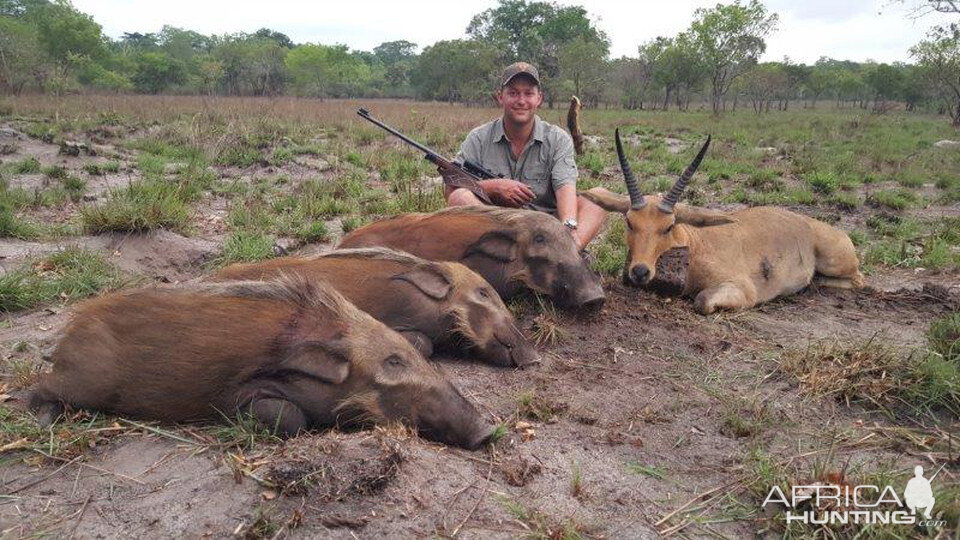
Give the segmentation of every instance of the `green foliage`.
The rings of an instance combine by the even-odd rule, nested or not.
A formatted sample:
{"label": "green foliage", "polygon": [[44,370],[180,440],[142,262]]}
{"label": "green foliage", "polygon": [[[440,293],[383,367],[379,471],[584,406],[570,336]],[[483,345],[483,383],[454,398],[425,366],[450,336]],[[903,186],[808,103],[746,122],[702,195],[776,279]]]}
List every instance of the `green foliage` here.
{"label": "green foliage", "polygon": [[889,208],[895,210],[902,210],[913,206],[918,203],[919,199],[914,192],[901,188],[899,189],[880,190],[873,193],[868,197],[868,201],[875,205]]}
{"label": "green foliage", "polygon": [[828,195],[833,194],[839,188],[840,182],[836,175],[830,172],[825,172],[821,171],[810,174],[805,177],[806,183],[810,186],[812,190],[818,193]]}
{"label": "green foliage", "polygon": [[480,102],[494,86],[499,66],[497,62],[499,51],[489,44],[474,40],[451,40],[438,42],[424,49],[418,60],[417,68],[412,77],[412,82],[416,87],[420,98],[446,101]]}
{"label": "green foliage", "polygon": [[296,236],[298,240],[307,243],[326,242],[330,240],[330,236],[328,231],[324,222],[320,221],[313,221],[303,224],[298,230]]}
{"label": "green foliage", "polygon": [[105,54],[100,26],[91,17],[76,10],[68,2],[39,4],[32,18],[36,25],[38,41],[46,53],[56,62],[60,69],[65,71],[76,57],[98,58]]}
{"label": "green foliage", "polygon": [[917,61],[919,68],[918,72],[935,90],[950,114],[954,126],[960,126],[960,102],[957,98],[958,87],[957,82],[960,78],[960,31],[955,27],[940,26],[931,28],[926,39],[915,46],[911,50],[911,54]]}
{"label": "green foliage", "polygon": [[148,93],[159,93],[173,86],[183,84],[187,79],[187,67],[181,60],[171,57],[168,53],[157,51],[155,52],[141,52],[135,59],[136,66],[132,81],[138,91]]}
{"label": "green foliage", "polygon": [[182,187],[175,183],[158,180],[145,180],[131,183],[127,188],[112,191],[106,201],[94,206],[85,206],[81,208],[81,218],[84,230],[89,234],[115,231],[122,232],[140,232],[158,228],[163,228],[183,232],[186,228],[189,220],[190,212],[186,204]]}
{"label": "green foliage", "polygon": [[78,248],[69,248],[42,259],[26,263],[16,270],[0,275],[0,311],[9,312],[27,309],[58,300],[70,300],[92,295],[104,289],[119,286],[119,278],[117,272],[98,254]]}
{"label": "green foliage", "polygon": [[11,171],[16,174],[33,174],[41,172],[41,164],[37,159],[31,156],[24,159],[14,164]]}
{"label": "green foliage", "polygon": [[229,236],[224,243],[222,256],[218,262],[224,265],[240,262],[254,262],[274,257],[274,237],[254,232],[237,231]]}
{"label": "green foliage", "polygon": [[691,40],[696,44],[699,54],[712,85],[711,91],[713,112],[720,113],[721,101],[732,84],[740,66],[755,61],[766,49],[764,38],[775,29],[779,17],[775,14],[769,14],[763,4],[758,0],[751,0],[747,5],[736,3],[726,5],[720,4],[713,8],[699,8],[695,13],[695,19],[690,28]]}
{"label": "green foliage", "polygon": [[369,83],[373,75],[370,67],[355,55],[350,53],[346,45],[326,45],[304,44],[293,49],[286,55],[286,66],[294,81],[296,90],[302,95],[325,97],[341,97],[360,94],[364,86]]}
{"label": "green foliage", "polygon": [[934,320],[930,325],[928,336],[931,348],[945,358],[960,365],[960,313],[953,313],[944,317]]}

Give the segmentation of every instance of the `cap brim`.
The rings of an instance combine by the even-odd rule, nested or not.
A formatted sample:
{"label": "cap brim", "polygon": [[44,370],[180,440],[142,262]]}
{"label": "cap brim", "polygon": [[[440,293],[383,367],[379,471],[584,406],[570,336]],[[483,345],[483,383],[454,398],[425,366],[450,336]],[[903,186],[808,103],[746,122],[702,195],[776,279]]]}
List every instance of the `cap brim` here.
{"label": "cap brim", "polygon": [[501,89],[506,86],[512,81],[519,76],[525,76],[533,80],[535,84],[540,85],[540,82],[538,78],[529,72],[522,71],[512,75],[504,81],[503,81],[501,85]]}

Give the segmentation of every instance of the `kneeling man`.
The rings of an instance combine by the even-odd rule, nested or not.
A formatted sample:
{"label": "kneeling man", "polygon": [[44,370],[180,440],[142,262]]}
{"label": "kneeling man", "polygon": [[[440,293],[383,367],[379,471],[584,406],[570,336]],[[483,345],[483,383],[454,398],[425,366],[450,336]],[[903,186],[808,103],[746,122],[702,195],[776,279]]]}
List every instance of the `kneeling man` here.
{"label": "kneeling man", "polygon": [[[519,62],[507,67],[503,72],[496,98],[503,110],[502,117],[473,129],[462,144],[456,159],[460,164],[467,160],[494,173],[500,178],[479,181],[483,190],[495,204],[508,207],[523,207],[553,214],[569,229],[579,249],[583,250],[599,230],[606,216],[606,211],[577,194],[576,183],[578,175],[573,142],[570,135],[561,128],[543,121],[536,113],[543,100],[537,69],[529,63]],[[444,193],[448,206],[483,204],[471,190],[444,185]]]}

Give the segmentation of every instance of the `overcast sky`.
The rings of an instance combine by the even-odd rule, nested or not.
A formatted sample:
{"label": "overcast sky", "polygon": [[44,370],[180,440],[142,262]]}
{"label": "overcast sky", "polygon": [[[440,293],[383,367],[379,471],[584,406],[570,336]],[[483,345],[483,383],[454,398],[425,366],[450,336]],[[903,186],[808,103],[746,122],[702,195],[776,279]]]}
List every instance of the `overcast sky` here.
{"label": "overcast sky", "polygon": [[[232,0],[73,0],[75,7],[93,16],[109,36],[116,38],[127,32],[157,32],[165,23],[209,35],[252,31],[265,27],[285,33],[295,42],[342,43],[354,49],[369,50],[383,42],[404,39],[423,47],[439,40],[462,38],[472,15],[497,4],[497,0],[479,0],[468,4],[444,0],[357,0],[353,1],[297,0],[250,1]],[[960,16],[937,14],[911,19],[908,10],[892,0],[765,0],[766,6],[781,16],[778,30],[768,40],[767,60],[781,60],[785,55],[796,61],[812,63],[822,56],[859,61],[870,59],[883,62],[909,61],[909,48],[924,37],[929,27],[948,21],[960,21]],[[611,39],[613,56],[636,56],[638,44],[660,35],[671,36],[688,27],[696,8],[714,6],[718,0],[595,0],[584,2],[561,0],[560,5],[588,5],[588,12]]]}

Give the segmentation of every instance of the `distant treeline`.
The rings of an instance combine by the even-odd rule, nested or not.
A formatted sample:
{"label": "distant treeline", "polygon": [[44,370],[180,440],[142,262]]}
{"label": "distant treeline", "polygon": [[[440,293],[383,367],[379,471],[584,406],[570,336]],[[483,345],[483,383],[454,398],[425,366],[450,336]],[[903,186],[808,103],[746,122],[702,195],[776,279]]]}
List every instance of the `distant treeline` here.
{"label": "distant treeline", "polygon": [[103,35],[99,24],[64,0],[0,0],[0,93],[97,91],[101,92],[230,95],[295,95],[315,97],[403,97],[472,103],[487,102],[503,65],[521,58],[539,66],[549,106],[576,93],[587,105],[617,105],[632,109],[675,107],[685,111],[693,102],[710,104],[715,111],[746,106],[758,112],[788,108],[792,103],[814,108],[819,101],[884,110],[896,101],[909,109],[925,106],[941,109],[960,122],[958,29],[941,28],[911,50],[916,64],[861,63],[823,58],[811,66],[789,61],[757,63],[778,20],[758,0],[740,1],[697,11],[689,29],[673,37],[660,37],[639,46],[637,57],[609,58],[609,37],[591,21],[583,7],[522,0],[507,0],[474,16],[463,39],[436,42],[417,53],[418,45],[404,40],[383,43],[370,51],[354,51],[343,45],[295,43],[283,33],[265,28],[256,32],[207,36],[190,30],[165,25],[159,33],[125,33],[118,41]]}

